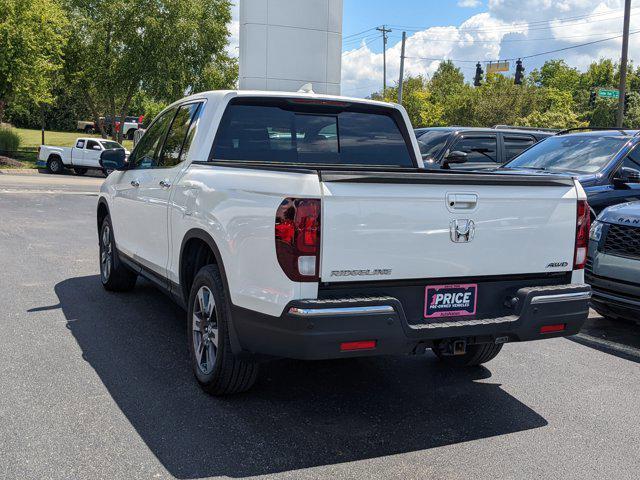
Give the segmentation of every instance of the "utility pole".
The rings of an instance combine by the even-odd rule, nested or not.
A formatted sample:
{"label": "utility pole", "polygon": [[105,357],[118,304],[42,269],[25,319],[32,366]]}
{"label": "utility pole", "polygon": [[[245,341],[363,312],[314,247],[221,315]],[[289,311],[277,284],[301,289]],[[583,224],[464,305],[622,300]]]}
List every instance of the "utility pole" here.
{"label": "utility pole", "polygon": [[382,32],[383,38],[383,96],[386,92],[386,55],[387,41],[388,39],[387,34],[392,32],[392,30],[386,28],[386,24],[381,27],[377,27],[376,30]]}
{"label": "utility pole", "polygon": [[624,115],[624,109],[626,93],[626,80],[628,57],[629,30],[630,18],[630,12],[631,0],[625,0],[625,7],[623,33],[622,52],[621,56],[620,75],[619,91],[618,106],[616,122],[616,126],[620,129],[623,125]]}
{"label": "utility pole", "polygon": [[403,88],[404,66],[405,54],[406,36],[406,32],[403,32],[402,35],[401,53],[400,62],[400,72],[399,76],[398,95],[398,103],[402,106],[403,94]]}
{"label": "utility pole", "polygon": [[41,132],[41,145],[45,145],[45,121],[44,104],[40,102],[40,112]]}

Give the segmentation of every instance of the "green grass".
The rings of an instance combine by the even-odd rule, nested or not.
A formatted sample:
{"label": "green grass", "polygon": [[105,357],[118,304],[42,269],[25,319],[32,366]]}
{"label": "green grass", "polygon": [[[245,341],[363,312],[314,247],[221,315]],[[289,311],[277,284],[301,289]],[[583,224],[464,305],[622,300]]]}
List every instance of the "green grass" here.
{"label": "green grass", "polygon": [[[72,147],[78,137],[92,137],[99,138],[100,134],[86,134],[82,132],[65,132],[45,131],[45,144],[53,146]],[[20,149],[35,149],[41,145],[41,130],[37,130],[17,128],[17,131],[21,138],[21,142]],[[129,150],[133,149],[132,141],[126,140],[121,143]]]}

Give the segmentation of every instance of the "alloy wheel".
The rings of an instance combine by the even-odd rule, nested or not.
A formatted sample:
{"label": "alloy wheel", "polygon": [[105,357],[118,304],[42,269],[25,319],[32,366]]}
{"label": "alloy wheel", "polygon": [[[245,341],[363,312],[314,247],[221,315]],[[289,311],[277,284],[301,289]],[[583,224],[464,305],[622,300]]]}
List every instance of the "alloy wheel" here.
{"label": "alloy wheel", "polygon": [[112,245],[111,238],[110,227],[107,223],[103,228],[102,232],[101,241],[102,246],[100,254],[101,256],[101,273],[103,281],[106,282],[108,281],[111,273],[112,263]]}
{"label": "alloy wheel", "polygon": [[192,324],[192,334],[193,344],[196,362],[201,373],[208,375],[214,370],[215,363],[218,346],[219,332],[214,298],[210,289],[203,285],[198,291],[194,301]]}

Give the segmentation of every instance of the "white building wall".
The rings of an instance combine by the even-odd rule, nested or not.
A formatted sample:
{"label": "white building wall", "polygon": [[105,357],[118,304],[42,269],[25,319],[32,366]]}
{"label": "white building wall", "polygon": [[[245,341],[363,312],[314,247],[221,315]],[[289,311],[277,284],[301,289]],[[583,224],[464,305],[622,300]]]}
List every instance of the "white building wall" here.
{"label": "white building wall", "polygon": [[250,89],[284,91],[296,91],[306,83],[312,83],[315,93],[340,94],[342,30],[343,0],[240,0],[240,60],[239,83],[240,89]]}

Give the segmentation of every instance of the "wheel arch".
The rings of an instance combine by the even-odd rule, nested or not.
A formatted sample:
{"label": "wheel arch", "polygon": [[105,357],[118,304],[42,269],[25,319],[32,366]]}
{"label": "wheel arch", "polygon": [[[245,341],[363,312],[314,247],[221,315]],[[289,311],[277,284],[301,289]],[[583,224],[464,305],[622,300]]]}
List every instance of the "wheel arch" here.
{"label": "wheel arch", "polygon": [[[180,250],[179,273],[179,281],[182,295],[186,303],[188,300],[191,284],[196,273],[205,263],[199,264],[203,261],[208,261],[208,263],[215,263],[219,268],[226,291],[230,293],[225,269],[221,253],[215,241],[209,233],[202,229],[198,228],[193,228],[187,232],[183,238]],[[189,264],[189,260],[192,259],[191,255],[198,255],[198,250],[205,246],[210,252],[209,258],[200,253],[202,257],[199,261]]]}
{"label": "wheel arch", "polygon": [[106,199],[100,198],[98,202],[97,211],[97,229],[99,234],[104,220],[110,213],[108,205]]}
{"label": "wheel arch", "polygon": [[229,320],[229,333],[232,350],[235,354],[240,353],[242,349],[234,325],[230,307],[232,303],[231,295],[224,264],[220,251],[215,241],[211,235],[203,229],[198,228],[194,228],[186,232],[183,238],[180,249],[179,266],[179,287],[176,289],[183,300],[184,304],[188,310],[189,297],[191,286],[198,270],[204,265],[213,263],[218,267],[227,296],[229,310],[226,315]]}

